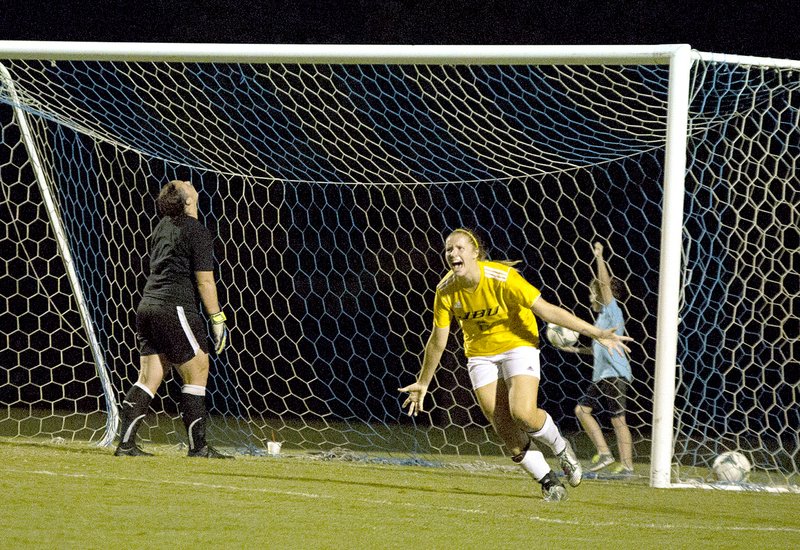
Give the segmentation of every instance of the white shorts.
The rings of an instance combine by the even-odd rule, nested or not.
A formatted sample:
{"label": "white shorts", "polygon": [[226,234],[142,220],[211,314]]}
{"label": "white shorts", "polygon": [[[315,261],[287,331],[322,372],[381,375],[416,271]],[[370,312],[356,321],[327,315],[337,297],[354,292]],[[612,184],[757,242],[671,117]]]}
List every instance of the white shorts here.
{"label": "white shorts", "polygon": [[467,365],[473,389],[477,389],[498,380],[501,374],[505,381],[514,376],[531,376],[540,379],[540,353],[538,349],[533,347],[519,347],[497,355],[472,357],[468,359]]}

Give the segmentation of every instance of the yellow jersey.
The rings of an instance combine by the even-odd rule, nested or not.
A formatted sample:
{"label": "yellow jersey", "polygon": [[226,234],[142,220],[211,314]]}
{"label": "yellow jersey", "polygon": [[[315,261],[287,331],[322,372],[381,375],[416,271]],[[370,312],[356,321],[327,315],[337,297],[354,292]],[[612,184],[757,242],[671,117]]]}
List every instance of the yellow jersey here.
{"label": "yellow jersey", "polygon": [[516,269],[499,262],[478,261],[481,277],[477,288],[471,291],[464,288],[450,270],[437,286],[433,309],[435,327],[448,328],[455,317],[463,332],[466,357],[495,355],[523,346],[538,347],[539,339],[537,321],[531,309],[534,302],[540,295],[540,291],[525,280]]}

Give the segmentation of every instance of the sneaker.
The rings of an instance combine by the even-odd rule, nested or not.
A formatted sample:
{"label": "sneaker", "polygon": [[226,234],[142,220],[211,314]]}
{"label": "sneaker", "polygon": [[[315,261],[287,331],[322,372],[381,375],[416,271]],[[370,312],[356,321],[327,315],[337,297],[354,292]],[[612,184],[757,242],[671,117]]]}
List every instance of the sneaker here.
{"label": "sneaker", "polygon": [[544,502],[554,502],[567,500],[567,495],[566,490],[563,485],[551,470],[541,481],[543,498]]}
{"label": "sneaker", "polygon": [[196,450],[189,450],[187,456],[190,457],[215,458],[216,459],[233,459],[233,456],[224,454],[220,452],[210,445],[206,445]]}
{"label": "sneaker", "polygon": [[634,474],[634,470],[631,468],[627,468],[620,464],[612,469],[611,468],[611,473],[624,477],[632,477]]}
{"label": "sneaker", "polygon": [[596,472],[601,470],[614,463],[615,460],[612,454],[597,454],[593,456],[591,462],[592,466],[588,469],[592,472]]}
{"label": "sneaker", "polygon": [[114,456],[153,456],[153,454],[144,451],[135,444],[131,444],[133,445],[118,446],[114,453]]}
{"label": "sneaker", "polygon": [[578,460],[573,451],[571,444],[566,440],[566,446],[564,450],[557,455],[561,467],[571,486],[576,487],[581,483],[582,475],[582,468]]}

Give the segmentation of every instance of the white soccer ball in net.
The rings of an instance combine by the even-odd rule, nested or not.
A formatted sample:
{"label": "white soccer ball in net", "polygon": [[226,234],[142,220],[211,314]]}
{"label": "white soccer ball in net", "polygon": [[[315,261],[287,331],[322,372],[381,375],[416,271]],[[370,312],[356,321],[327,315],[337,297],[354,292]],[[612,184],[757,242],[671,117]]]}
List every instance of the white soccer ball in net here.
{"label": "white soccer ball in net", "polygon": [[579,333],[573,330],[557,325],[551,324],[547,324],[546,331],[546,337],[551,344],[558,348],[562,348],[574,346],[578,341]]}
{"label": "white soccer ball in net", "polygon": [[743,454],[736,451],[728,451],[717,456],[713,463],[712,468],[715,475],[718,480],[728,482],[740,482],[746,480],[751,470],[751,465],[749,461]]}

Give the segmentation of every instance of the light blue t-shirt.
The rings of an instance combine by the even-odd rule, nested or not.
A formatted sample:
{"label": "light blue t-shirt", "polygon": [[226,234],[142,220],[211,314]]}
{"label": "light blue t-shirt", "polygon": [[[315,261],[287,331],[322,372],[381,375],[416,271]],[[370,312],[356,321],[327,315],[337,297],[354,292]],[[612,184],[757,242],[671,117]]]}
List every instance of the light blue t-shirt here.
{"label": "light blue t-shirt", "polygon": [[[630,364],[626,355],[610,351],[594,339],[592,345],[594,361],[593,372],[593,383],[606,378],[619,377],[632,381],[632,376]],[[616,300],[612,298],[610,302],[601,309],[594,324],[597,327],[604,330],[610,328],[617,327],[616,334],[624,335],[624,321],[622,312]]]}

